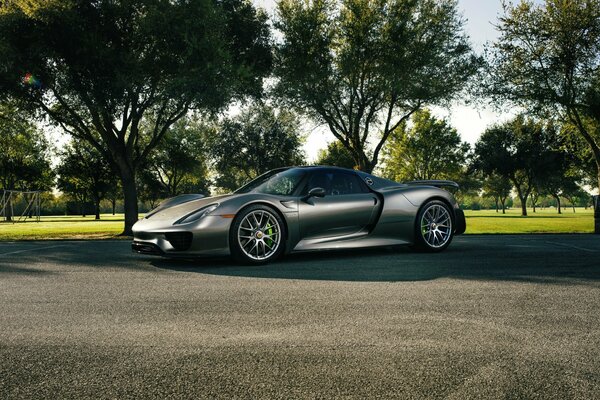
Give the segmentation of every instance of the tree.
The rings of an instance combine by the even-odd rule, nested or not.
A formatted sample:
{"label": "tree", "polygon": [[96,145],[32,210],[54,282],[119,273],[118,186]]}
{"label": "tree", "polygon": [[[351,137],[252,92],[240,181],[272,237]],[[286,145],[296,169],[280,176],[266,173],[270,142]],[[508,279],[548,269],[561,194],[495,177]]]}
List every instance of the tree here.
{"label": "tree", "polygon": [[[43,134],[34,124],[27,120],[26,115],[13,104],[7,103],[0,103],[0,186],[6,190],[48,190],[52,187],[54,178],[50,166],[50,147]],[[11,220],[11,215],[7,214],[7,220]],[[6,210],[10,213],[11,209],[8,205]]]}
{"label": "tree", "polygon": [[513,120],[506,123],[488,128],[482,135],[476,144],[473,168],[488,176],[494,174],[498,175],[509,180],[516,190],[521,203],[523,217],[527,215],[527,201],[532,191],[543,175],[552,170],[557,139],[556,129],[550,125],[544,127],[541,123],[526,119],[521,115]]}
{"label": "tree", "polygon": [[[71,171],[67,171],[68,165],[61,165],[56,171],[59,175],[57,182],[57,188],[62,191],[65,196],[70,200],[74,201],[78,205],[79,213],[82,217],[86,217],[90,198],[90,194],[86,186],[83,181],[79,179],[77,175],[71,175]],[[71,212],[71,208],[67,203],[67,212]],[[64,178],[59,174],[64,174],[65,178]]]}
{"label": "tree", "polygon": [[571,157],[572,166],[571,167],[571,173],[577,176],[579,182],[584,185],[595,187],[597,179],[596,165],[594,156],[589,146],[581,136],[577,134],[577,128],[570,123],[567,123],[562,124],[561,138],[563,138],[564,146],[566,151]]}
{"label": "tree", "polygon": [[358,169],[371,173],[377,164],[381,150],[391,133],[415,112],[425,106],[444,103],[455,98],[478,68],[479,60],[473,54],[463,29],[463,20],[458,16],[456,0],[343,0],[339,1],[317,0],[309,1],[281,0],[278,4],[275,26],[283,37],[276,49],[276,75],[279,79],[276,90],[285,103],[327,125],[332,133],[351,154]]}
{"label": "tree", "polygon": [[[55,1],[26,13],[18,6],[1,6],[0,19],[0,96],[8,93],[44,114],[72,136],[89,142],[108,160],[119,174],[124,197],[125,223],[124,234],[131,234],[131,227],[138,220],[136,173],[171,126],[191,109],[217,110],[228,104],[231,99],[262,92],[262,79],[270,70],[271,60],[269,32],[265,12],[255,10],[250,2],[243,0],[166,1],[162,0],[66,0],[61,2]],[[142,123],[152,121],[152,129],[139,129]]]}
{"label": "tree", "polygon": [[84,141],[75,139],[70,142],[60,154],[60,161],[56,169],[58,177],[57,182],[58,189],[74,198],[82,207],[82,215],[85,215],[85,205],[89,199],[93,201],[95,216],[96,221],[100,219],[100,203],[117,185],[117,177],[114,171],[99,151]]}
{"label": "tree", "polygon": [[[479,173],[471,169],[469,164],[472,154],[469,154],[469,156],[465,161],[466,165],[461,166],[460,170],[455,175],[447,177],[451,180],[455,182],[459,185],[459,189],[453,190],[453,194],[459,205],[466,196],[479,196],[482,189],[482,179]],[[452,190],[447,188],[445,189]]]}
{"label": "tree", "polygon": [[600,89],[600,0],[545,0],[544,5],[536,5],[530,1],[523,0],[516,5],[506,2],[504,15],[498,23],[499,38],[490,49],[488,75],[488,91],[495,99],[502,99],[534,110],[554,113],[558,109],[562,114],[562,119],[567,120],[576,128],[575,132],[586,142],[594,158],[596,167],[596,185],[600,186]]}
{"label": "tree", "polygon": [[189,118],[183,118],[173,125],[171,129],[167,132],[163,141],[159,144],[147,163],[147,170],[161,183],[163,193],[168,197],[173,197],[186,192],[208,194],[207,140],[210,127]]}
{"label": "tree", "polygon": [[488,175],[483,182],[483,188],[485,195],[493,198],[495,203],[496,212],[500,211],[499,210],[499,202],[501,205],[502,213],[505,214],[506,205],[506,201],[509,197],[512,189],[512,185],[509,179],[504,176],[493,173]]}
{"label": "tree", "polygon": [[415,113],[412,117],[410,126],[404,122],[392,134],[384,150],[384,158],[385,162],[384,175],[388,178],[398,181],[440,179],[455,179],[461,174],[463,167],[466,163],[470,149],[470,144],[461,141],[459,133],[445,121],[434,117],[427,109]]}
{"label": "tree", "polygon": [[576,184],[575,185],[571,184],[572,185],[566,186],[563,190],[563,195],[571,204],[573,212],[574,214],[576,211],[576,205],[586,204],[586,202],[590,200],[590,195],[584,190]]}
{"label": "tree", "polygon": [[345,168],[354,169],[356,165],[351,153],[347,150],[339,140],[336,140],[330,143],[329,143],[326,149],[320,149],[316,163],[318,165],[327,165],[340,167]]}
{"label": "tree", "polygon": [[115,185],[111,186],[109,190],[106,194],[106,198],[110,201],[111,205],[112,215],[116,215],[116,206],[117,200],[121,199],[120,198],[120,194],[122,193],[122,190],[118,181],[117,181]]}
{"label": "tree", "polygon": [[546,194],[552,196],[556,201],[558,214],[562,214],[561,207],[561,196],[578,193],[579,187],[577,181],[581,179],[577,170],[574,166],[574,157],[563,150],[558,149],[546,155],[548,164],[552,165],[552,169],[544,171],[537,177],[537,187],[540,194]]}
{"label": "tree", "polygon": [[28,15],[34,15],[38,10],[42,8],[47,7],[51,4],[54,7],[58,8],[63,7],[67,7],[69,3],[62,0],[3,0],[0,4],[0,13],[5,12],[13,12],[17,11],[22,12]]}
{"label": "tree", "polygon": [[257,103],[244,110],[237,117],[224,119],[218,128],[218,134],[214,136],[210,146],[214,165],[217,175],[215,183],[217,187],[230,191],[236,189],[249,180],[253,179],[263,173],[275,168],[303,164],[305,156],[301,148],[304,139],[299,130],[299,119],[294,113],[284,109],[278,111],[270,105]]}
{"label": "tree", "polygon": [[534,184],[534,185],[530,193],[529,200],[530,198],[530,203],[533,213],[536,213],[539,201],[540,201],[541,193],[540,189]]}
{"label": "tree", "polygon": [[168,197],[164,187],[154,173],[147,168],[142,168],[140,172],[136,177],[137,181],[137,185],[139,192],[139,197],[142,202],[148,203],[150,209],[154,209],[158,205],[160,200]]}

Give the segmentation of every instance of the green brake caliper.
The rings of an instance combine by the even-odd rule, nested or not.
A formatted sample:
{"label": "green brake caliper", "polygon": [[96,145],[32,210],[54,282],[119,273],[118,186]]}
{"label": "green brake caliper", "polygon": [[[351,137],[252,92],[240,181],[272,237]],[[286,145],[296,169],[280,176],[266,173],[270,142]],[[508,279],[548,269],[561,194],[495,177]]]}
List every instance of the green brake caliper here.
{"label": "green brake caliper", "polygon": [[268,228],[267,233],[269,237],[265,239],[265,243],[266,242],[268,246],[272,247],[272,246],[274,242],[271,237],[271,236],[273,232],[273,228],[272,226]]}

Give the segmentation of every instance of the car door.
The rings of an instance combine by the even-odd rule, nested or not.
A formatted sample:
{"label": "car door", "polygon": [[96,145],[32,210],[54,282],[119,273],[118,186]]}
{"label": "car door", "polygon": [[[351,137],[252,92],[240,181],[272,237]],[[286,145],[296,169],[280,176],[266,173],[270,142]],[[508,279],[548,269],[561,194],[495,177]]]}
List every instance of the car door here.
{"label": "car door", "polygon": [[341,170],[315,170],[308,180],[304,193],[306,194],[315,187],[322,187],[325,191],[325,196],[304,198],[299,202],[299,216],[300,234],[302,239],[323,238],[351,235],[365,229],[369,225],[376,214],[376,209],[378,205],[378,199],[376,195],[370,192],[366,186],[355,173]]}

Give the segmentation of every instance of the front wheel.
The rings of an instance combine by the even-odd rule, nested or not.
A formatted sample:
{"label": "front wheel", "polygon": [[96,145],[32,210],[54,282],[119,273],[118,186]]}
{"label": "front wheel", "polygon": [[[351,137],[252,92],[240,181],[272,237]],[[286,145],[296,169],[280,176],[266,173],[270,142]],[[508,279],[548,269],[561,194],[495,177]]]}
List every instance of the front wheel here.
{"label": "front wheel", "polygon": [[439,252],[445,249],[451,243],[453,236],[453,220],[451,211],[447,204],[438,200],[433,200],[426,203],[418,212],[415,229],[415,247],[420,250],[430,252]]}
{"label": "front wheel", "polygon": [[235,260],[247,264],[263,264],[271,261],[275,259],[284,251],[285,231],[285,226],[283,220],[272,208],[262,205],[254,205],[242,210],[236,217],[230,231],[230,246],[232,255]]}

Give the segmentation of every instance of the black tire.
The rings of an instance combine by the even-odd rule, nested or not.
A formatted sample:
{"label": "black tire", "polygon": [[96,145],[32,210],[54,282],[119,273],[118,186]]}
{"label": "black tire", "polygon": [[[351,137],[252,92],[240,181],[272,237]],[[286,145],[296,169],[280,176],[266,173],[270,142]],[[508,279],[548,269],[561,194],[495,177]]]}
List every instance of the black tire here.
{"label": "black tire", "polygon": [[440,252],[446,249],[450,244],[454,235],[454,218],[452,210],[445,202],[437,200],[430,200],[423,205],[417,214],[415,225],[415,238],[414,249],[425,252]]}
{"label": "black tire", "polygon": [[[248,265],[259,265],[268,263],[278,258],[285,251],[286,231],[285,223],[278,213],[271,207],[260,204],[249,206],[241,210],[235,217],[230,229],[229,240],[232,258],[238,262]],[[257,247],[253,247],[255,243]],[[271,249],[269,245],[273,246]]]}

